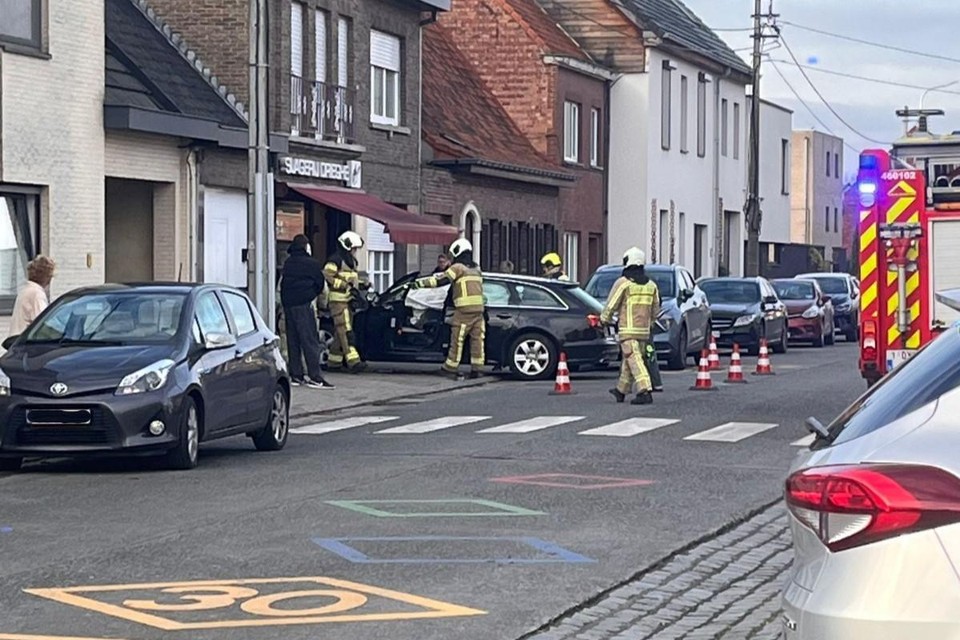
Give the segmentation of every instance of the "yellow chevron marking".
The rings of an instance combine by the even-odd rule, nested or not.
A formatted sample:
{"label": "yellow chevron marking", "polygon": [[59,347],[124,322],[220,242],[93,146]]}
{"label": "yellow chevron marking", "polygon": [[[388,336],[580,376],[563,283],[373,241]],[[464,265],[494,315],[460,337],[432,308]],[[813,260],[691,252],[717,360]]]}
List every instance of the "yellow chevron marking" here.
{"label": "yellow chevron marking", "polygon": [[908,295],[913,293],[919,286],[920,282],[920,276],[919,272],[913,272],[908,278],[906,286],[907,292]]}
{"label": "yellow chevron marking", "polygon": [[897,278],[897,272],[893,271],[888,271],[886,272],[887,276],[887,285],[891,285],[895,283]]}
{"label": "yellow chevron marking", "polygon": [[900,336],[900,332],[896,326],[891,326],[888,330],[888,345],[895,346]]}
{"label": "yellow chevron marking", "polygon": [[920,346],[920,331],[916,330],[909,338],[907,342],[907,348],[912,349],[918,349]]}
{"label": "yellow chevron marking", "polygon": [[904,197],[897,200],[890,208],[887,213],[886,218],[887,223],[890,224],[897,222],[902,213],[908,209],[911,204],[915,201],[916,197]]}
{"label": "yellow chevron marking", "polygon": [[862,223],[867,220],[866,219],[870,217],[872,213],[871,209],[860,210],[860,222]]}
{"label": "yellow chevron marking", "polygon": [[[876,301],[877,295],[877,285],[873,284],[864,290],[861,297],[861,309],[865,311]],[[876,315],[875,310],[872,315]]]}
{"label": "yellow chevron marking", "polygon": [[887,307],[887,316],[895,317],[898,307],[899,303],[898,298],[898,294],[894,293],[888,298]]}
{"label": "yellow chevron marking", "polygon": [[916,192],[915,188],[905,181],[900,181],[888,192],[888,196],[895,197],[915,196],[917,192]]}
{"label": "yellow chevron marking", "polygon": [[872,275],[877,268],[877,258],[876,253],[872,253],[862,261],[860,270],[861,278],[860,276],[861,281]]}
{"label": "yellow chevron marking", "polygon": [[875,241],[877,236],[877,229],[876,225],[871,225],[861,234],[860,241],[860,248],[861,254],[867,250]]}

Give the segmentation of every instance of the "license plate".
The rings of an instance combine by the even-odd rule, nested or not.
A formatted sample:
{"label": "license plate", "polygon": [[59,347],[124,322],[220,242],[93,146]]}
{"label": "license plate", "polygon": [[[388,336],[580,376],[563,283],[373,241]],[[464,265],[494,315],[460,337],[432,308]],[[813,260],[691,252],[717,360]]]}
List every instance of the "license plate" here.
{"label": "license plate", "polygon": [[891,350],[887,352],[887,370],[890,371],[907,361],[915,352],[914,350],[900,349],[902,350]]}

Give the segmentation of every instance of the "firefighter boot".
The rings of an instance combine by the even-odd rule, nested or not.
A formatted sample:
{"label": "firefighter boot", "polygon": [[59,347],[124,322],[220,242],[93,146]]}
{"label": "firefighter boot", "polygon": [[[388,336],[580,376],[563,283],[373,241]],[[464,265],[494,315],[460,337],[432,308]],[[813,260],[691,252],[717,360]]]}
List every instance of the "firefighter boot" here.
{"label": "firefighter boot", "polygon": [[623,403],[625,399],[625,394],[621,392],[615,388],[609,389],[609,392],[615,399],[617,403]]}
{"label": "firefighter boot", "polygon": [[631,402],[632,405],[647,405],[653,403],[653,399],[651,391],[647,390],[637,394],[635,398]]}

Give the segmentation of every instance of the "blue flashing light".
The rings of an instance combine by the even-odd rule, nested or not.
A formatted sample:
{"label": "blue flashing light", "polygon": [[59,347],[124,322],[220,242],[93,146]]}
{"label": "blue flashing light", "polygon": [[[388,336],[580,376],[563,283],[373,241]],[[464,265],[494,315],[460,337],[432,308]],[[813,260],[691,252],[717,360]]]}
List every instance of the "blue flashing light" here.
{"label": "blue flashing light", "polygon": [[860,169],[876,170],[878,167],[878,158],[873,155],[865,155],[860,155],[860,163],[859,165]]}
{"label": "blue flashing light", "polygon": [[858,183],[859,194],[865,195],[869,194],[871,195],[876,193],[877,189],[877,184],[873,182],[862,182]]}

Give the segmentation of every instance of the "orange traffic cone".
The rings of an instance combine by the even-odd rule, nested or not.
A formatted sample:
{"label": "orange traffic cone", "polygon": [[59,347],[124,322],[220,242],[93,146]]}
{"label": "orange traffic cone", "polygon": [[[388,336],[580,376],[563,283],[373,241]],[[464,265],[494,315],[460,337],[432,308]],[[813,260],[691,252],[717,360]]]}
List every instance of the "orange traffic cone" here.
{"label": "orange traffic cone", "polygon": [[566,357],[565,353],[561,353],[558,365],[554,390],[549,395],[568,395],[573,394]]}
{"label": "orange traffic cone", "polygon": [[710,371],[721,369],[721,364],[716,342],[716,340],[720,335],[716,332],[711,332],[711,338],[709,346],[709,353],[708,360]]}
{"label": "orange traffic cone", "polygon": [[715,390],[712,384],[709,365],[709,357],[708,350],[704,349],[701,353],[701,357],[699,361],[699,366],[695,385],[689,389],[692,391]]}
{"label": "orange traffic cone", "polygon": [[728,372],[728,376],[725,382],[728,383],[744,383],[748,382],[744,379],[739,349],[739,345],[734,343],[730,366]]}
{"label": "orange traffic cone", "polygon": [[766,339],[761,339],[759,354],[756,370],[753,375],[776,375],[772,369],[767,342]]}

